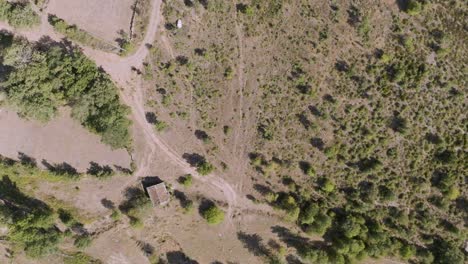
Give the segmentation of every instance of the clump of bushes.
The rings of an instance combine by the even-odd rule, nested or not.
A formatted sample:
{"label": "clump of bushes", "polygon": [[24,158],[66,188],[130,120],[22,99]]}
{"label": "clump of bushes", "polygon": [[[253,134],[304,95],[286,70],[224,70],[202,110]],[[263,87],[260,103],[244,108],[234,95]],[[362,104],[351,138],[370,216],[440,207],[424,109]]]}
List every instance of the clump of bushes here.
{"label": "clump of bushes", "polygon": [[40,19],[38,15],[34,12],[29,3],[25,2],[9,2],[5,0],[0,0],[0,20],[6,21],[7,23],[16,28],[26,28],[34,26],[40,23]]}

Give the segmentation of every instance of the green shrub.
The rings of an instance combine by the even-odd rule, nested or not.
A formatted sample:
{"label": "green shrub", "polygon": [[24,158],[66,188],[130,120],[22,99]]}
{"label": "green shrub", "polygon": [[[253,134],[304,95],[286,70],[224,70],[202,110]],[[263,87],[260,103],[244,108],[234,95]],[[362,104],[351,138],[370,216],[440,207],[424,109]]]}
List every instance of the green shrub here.
{"label": "green shrub", "polygon": [[99,260],[95,259],[88,255],[82,252],[78,252],[70,255],[66,255],[63,260],[63,263],[66,264],[101,264],[103,263]]}
{"label": "green shrub", "polygon": [[144,227],[144,225],[140,218],[134,217],[130,217],[130,224],[133,228],[138,229],[140,229]]}
{"label": "green shrub", "polygon": [[405,11],[410,15],[415,15],[419,14],[422,10],[423,7],[421,3],[417,0],[407,0],[406,7]]}
{"label": "green shrub", "polygon": [[112,214],[110,216],[112,220],[116,221],[120,220],[121,216],[121,214],[119,210],[114,209],[112,212]]}
{"label": "green shrub", "polygon": [[201,161],[197,166],[197,171],[200,175],[204,176],[209,174],[214,170],[214,166],[208,162],[206,161]]}
{"label": "green shrub", "polygon": [[186,213],[187,214],[192,212],[194,207],[194,205],[193,201],[189,200],[185,200],[187,201],[184,201],[183,205],[184,213]]}
{"label": "green shrub", "polygon": [[83,249],[89,246],[92,242],[92,237],[88,235],[81,235],[76,238],[74,242],[74,246],[80,249]]}
{"label": "green shrub", "polygon": [[321,190],[327,193],[330,193],[334,191],[335,189],[335,185],[332,180],[328,179],[330,178],[325,178],[320,185]]}
{"label": "green shrub", "polygon": [[202,213],[203,218],[210,224],[215,225],[221,223],[224,219],[225,214],[224,211],[219,208],[215,205],[211,205],[211,206],[204,210]]}
{"label": "green shrub", "polygon": [[234,69],[233,71],[232,67],[228,67],[225,69],[224,76],[227,80],[231,80],[233,78],[234,74]]}
{"label": "green shrub", "polygon": [[154,125],[155,129],[159,132],[161,132],[165,130],[168,126],[169,125],[165,122],[160,120],[156,120]]}
{"label": "green shrub", "polygon": [[188,174],[179,178],[179,183],[180,183],[185,187],[190,187],[192,184],[192,175]]}

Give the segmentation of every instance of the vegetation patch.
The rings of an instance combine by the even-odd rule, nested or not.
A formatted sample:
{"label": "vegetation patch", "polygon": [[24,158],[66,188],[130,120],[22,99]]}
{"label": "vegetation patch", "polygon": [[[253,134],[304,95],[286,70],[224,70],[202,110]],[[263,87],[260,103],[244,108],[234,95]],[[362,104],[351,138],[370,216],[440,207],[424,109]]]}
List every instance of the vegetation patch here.
{"label": "vegetation patch", "polygon": [[225,212],[222,210],[214,204],[213,204],[208,207],[204,209],[203,208],[202,214],[203,218],[210,224],[215,225],[219,224],[224,221]]}
{"label": "vegetation patch", "polygon": [[5,21],[12,26],[16,28],[26,28],[34,26],[40,24],[40,19],[38,15],[34,12],[29,2],[21,1],[16,2],[4,0],[0,0],[0,20]]}

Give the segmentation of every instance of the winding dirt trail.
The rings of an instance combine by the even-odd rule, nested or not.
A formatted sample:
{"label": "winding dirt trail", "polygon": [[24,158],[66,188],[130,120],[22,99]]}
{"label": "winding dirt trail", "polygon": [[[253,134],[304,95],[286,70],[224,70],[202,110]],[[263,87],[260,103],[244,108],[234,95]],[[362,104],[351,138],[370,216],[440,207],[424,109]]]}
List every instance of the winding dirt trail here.
{"label": "winding dirt trail", "polygon": [[[228,207],[227,217],[231,222],[234,212],[234,208],[242,208],[255,209],[259,210],[259,207],[253,204],[245,198],[240,199],[232,186],[222,178],[214,174],[206,176],[202,176],[165,142],[155,134],[152,126],[146,120],[144,107],[145,103],[142,85],[143,81],[141,76],[136,74],[131,68],[141,68],[145,59],[149,52],[147,45],[154,43],[161,18],[161,0],[154,0],[152,4],[152,8],[147,31],[143,40],[137,50],[131,55],[127,57],[122,57],[114,54],[92,49],[92,48],[77,44],[82,50],[85,55],[91,59],[99,66],[103,68],[122,89],[120,93],[124,102],[132,109],[133,118],[136,124],[142,131],[146,139],[150,149],[138,163],[138,169],[130,181],[121,188],[123,189],[138,180],[137,176],[147,175],[151,175],[151,171],[150,167],[151,161],[157,151],[162,151],[173,162],[185,172],[215,189],[219,190],[224,194]],[[36,11],[41,17],[41,25],[37,28],[30,30],[16,30],[4,23],[0,23],[0,29],[5,29],[25,37],[31,41],[36,41],[44,36],[48,36],[55,41],[61,41],[64,37],[56,32],[48,22],[48,9],[46,5],[41,13],[37,8]],[[238,204],[239,199],[242,201],[242,205]]]}

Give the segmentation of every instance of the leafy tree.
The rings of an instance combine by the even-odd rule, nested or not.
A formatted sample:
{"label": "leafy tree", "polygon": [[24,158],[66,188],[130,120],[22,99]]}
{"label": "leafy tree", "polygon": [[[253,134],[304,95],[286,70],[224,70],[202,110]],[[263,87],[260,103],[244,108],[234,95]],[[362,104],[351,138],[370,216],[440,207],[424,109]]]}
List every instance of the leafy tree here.
{"label": "leafy tree", "polygon": [[465,256],[463,252],[455,245],[452,243],[439,239],[438,239],[433,243],[432,247],[432,251],[434,255],[434,263],[439,264],[460,264],[465,263]]}
{"label": "leafy tree", "polygon": [[214,166],[205,160],[201,162],[197,165],[197,171],[199,174],[204,176],[209,174],[214,170]]}
{"label": "leafy tree", "polygon": [[312,203],[310,202],[302,209],[299,218],[299,220],[302,225],[309,225],[313,223],[315,219],[315,217],[318,213],[320,209],[318,205],[316,203]]}
{"label": "leafy tree", "polygon": [[406,8],[405,11],[410,15],[415,15],[419,14],[422,10],[422,4],[417,0],[407,0],[406,4]]}
{"label": "leafy tree", "polygon": [[322,183],[320,185],[321,190],[327,193],[330,193],[334,191],[335,189],[335,185],[332,180],[328,178],[324,178],[322,181]]}
{"label": "leafy tree", "polygon": [[414,256],[416,252],[416,248],[412,245],[407,244],[405,243],[400,249],[399,251],[401,258],[407,260]]}
{"label": "leafy tree", "polygon": [[332,224],[332,219],[325,213],[321,212],[315,217],[315,221],[312,224],[307,227],[306,231],[318,234],[319,235],[323,235]]}
{"label": "leafy tree", "polygon": [[18,28],[24,28],[33,26],[39,24],[40,20],[39,17],[33,10],[28,2],[9,2],[5,0],[0,0],[0,19],[8,22],[12,26]]}

